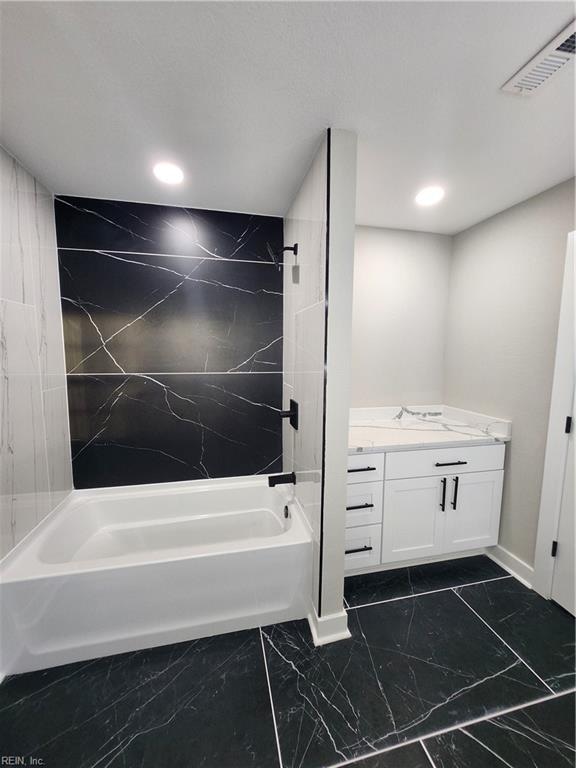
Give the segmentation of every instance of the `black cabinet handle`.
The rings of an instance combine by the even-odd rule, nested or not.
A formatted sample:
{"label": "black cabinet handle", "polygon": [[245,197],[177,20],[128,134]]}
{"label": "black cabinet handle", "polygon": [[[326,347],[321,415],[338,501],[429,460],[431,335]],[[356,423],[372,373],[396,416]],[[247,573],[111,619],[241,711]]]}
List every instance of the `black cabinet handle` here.
{"label": "black cabinet handle", "polygon": [[435,464],[436,467],[440,467],[455,466],[465,465],[469,462],[465,461],[456,461],[454,462],[447,462],[443,463],[437,462]]}
{"label": "black cabinet handle", "polygon": [[366,466],[368,467],[354,468],[350,468],[346,471],[349,473],[364,472],[371,471],[375,471],[377,467]]}
{"label": "black cabinet handle", "polygon": [[447,486],[447,478],[443,477],[441,481],[442,487],[442,499],[440,503],[440,510],[445,511],[446,498]]}
{"label": "black cabinet handle", "polygon": [[364,503],[364,504],[348,506],[346,508],[347,511],[372,508],[374,507],[374,504],[370,503]]}
{"label": "black cabinet handle", "polygon": [[370,551],[374,548],[371,546],[365,546],[363,547],[357,548],[346,550],[345,549],[345,554],[348,555],[349,554],[363,552]]}
{"label": "black cabinet handle", "polygon": [[459,477],[457,476],[453,478],[454,480],[454,492],[453,499],[451,503],[452,508],[456,511],[458,495],[459,481]]}

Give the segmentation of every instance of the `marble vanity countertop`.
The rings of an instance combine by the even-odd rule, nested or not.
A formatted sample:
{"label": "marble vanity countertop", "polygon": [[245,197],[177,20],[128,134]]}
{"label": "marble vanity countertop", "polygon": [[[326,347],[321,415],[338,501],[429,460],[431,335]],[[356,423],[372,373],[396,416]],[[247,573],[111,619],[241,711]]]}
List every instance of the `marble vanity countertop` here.
{"label": "marble vanity countertop", "polygon": [[463,445],[483,445],[509,441],[511,437],[511,421],[446,406],[438,406],[407,406],[351,409],[350,414],[349,439],[349,453],[366,452],[385,452],[440,447],[457,447]]}

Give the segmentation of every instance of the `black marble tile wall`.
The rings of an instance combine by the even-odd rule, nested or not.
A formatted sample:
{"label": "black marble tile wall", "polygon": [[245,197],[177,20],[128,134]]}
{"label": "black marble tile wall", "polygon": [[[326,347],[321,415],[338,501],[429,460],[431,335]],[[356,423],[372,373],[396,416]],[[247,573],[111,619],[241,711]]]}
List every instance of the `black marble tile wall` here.
{"label": "black marble tile wall", "polygon": [[283,223],[277,218],[116,201],[61,197],[55,203],[69,398],[75,488],[83,488],[236,476],[282,470],[281,428],[283,283],[281,255]]}

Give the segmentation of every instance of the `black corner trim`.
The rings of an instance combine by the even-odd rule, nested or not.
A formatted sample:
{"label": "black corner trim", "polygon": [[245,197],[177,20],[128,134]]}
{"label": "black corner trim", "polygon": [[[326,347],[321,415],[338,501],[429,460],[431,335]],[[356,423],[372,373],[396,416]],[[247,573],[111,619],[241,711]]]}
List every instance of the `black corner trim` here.
{"label": "black corner trim", "polygon": [[566,434],[570,434],[572,430],[572,420],[573,422],[572,416],[568,416],[566,417],[565,426],[565,430],[564,430]]}
{"label": "black corner trim", "polygon": [[552,543],[551,554],[552,557],[556,557],[558,548],[558,541],[554,540]]}

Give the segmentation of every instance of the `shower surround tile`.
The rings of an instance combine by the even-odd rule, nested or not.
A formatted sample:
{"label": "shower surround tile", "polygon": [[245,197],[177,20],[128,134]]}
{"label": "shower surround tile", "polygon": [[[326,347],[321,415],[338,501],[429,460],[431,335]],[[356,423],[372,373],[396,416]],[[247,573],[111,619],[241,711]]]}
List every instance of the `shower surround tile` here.
{"label": "shower surround tile", "polygon": [[111,768],[158,768],[162,766],[207,768],[279,768],[273,720],[258,629],[120,655],[7,678],[0,688],[0,708],[3,724],[3,754],[24,755],[43,760],[44,766],[107,766]]}
{"label": "shower surround tile", "polygon": [[56,199],[56,215],[59,247],[86,250],[104,249],[135,254],[166,254],[273,263],[280,261],[282,220],[274,217],[120,201],[60,196]]}
{"label": "shower surround tile", "polygon": [[34,307],[0,299],[0,396],[1,400],[0,449],[1,547],[0,556],[4,555],[41,521],[50,510],[51,506],[42,400],[40,369],[37,351],[36,319]]}
{"label": "shower surround tile", "polygon": [[64,376],[63,378],[64,385],[43,391],[44,420],[46,427],[46,443],[49,483],[51,495],[51,506],[54,507],[66,497],[72,487],[72,477],[71,448],[68,415],[67,393]]}
{"label": "shower surround tile", "polygon": [[281,404],[276,398],[276,384],[282,378],[276,374],[196,375],[121,375],[68,376],[74,480],[76,488],[173,481],[271,473],[282,470],[281,422],[279,415]]}
{"label": "shower surround tile", "polygon": [[350,640],[314,649],[306,622],[291,622],[263,629],[263,633],[284,768],[319,768],[418,738],[464,721],[496,713],[499,709],[529,702],[550,693],[530,671],[452,592],[448,591],[349,611]]}
{"label": "shower surround tile", "polygon": [[70,452],[61,450],[58,446],[69,443],[67,408],[61,406],[66,389],[53,199],[51,195],[4,150],[0,147],[0,312],[1,316],[2,420],[0,436],[0,555],[5,554],[72,490]]}
{"label": "shower surround tile", "polygon": [[485,768],[490,765],[512,768],[561,768],[572,768],[576,761],[575,736],[575,695],[571,693],[521,709],[426,740],[425,744],[437,768]]}
{"label": "shower surround tile", "polygon": [[0,245],[2,249],[2,258],[0,262],[0,298],[7,299],[15,302],[33,305],[35,297],[35,281],[36,255],[39,245],[34,228],[36,196],[36,182],[7,152],[0,148]]}
{"label": "shower surround tile", "polygon": [[64,386],[64,351],[62,337],[62,321],[59,296],[58,268],[53,197],[5,151],[0,151],[0,246],[2,250],[0,281],[0,297],[35,307],[36,314],[37,347],[40,363],[43,390],[55,386],[54,377],[59,377],[59,386]]}
{"label": "shower surround tile", "polygon": [[283,351],[283,314],[282,219],[117,201],[58,197],[56,209],[75,486],[81,488],[176,481],[255,474],[282,470],[281,424]]}
{"label": "shower surround tile", "polygon": [[68,373],[161,372],[282,372],[282,302],[283,280],[281,267],[271,264],[258,264],[183,257],[119,254],[102,251],[76,251],[60,250],[61,286],[65,328]]}
{"label": "shower surround tile", "polygon": [[456,589],[463,600],[485,620],[502,639],[510,645],[555,692],[565,691],[574,687],[576,683],[575,668],[575,620],[570,614],[551,601],[547,600],[514,579],[497,581]]}

